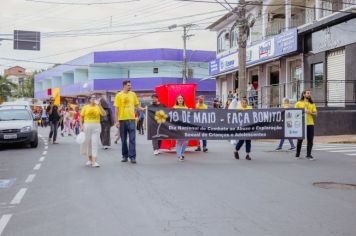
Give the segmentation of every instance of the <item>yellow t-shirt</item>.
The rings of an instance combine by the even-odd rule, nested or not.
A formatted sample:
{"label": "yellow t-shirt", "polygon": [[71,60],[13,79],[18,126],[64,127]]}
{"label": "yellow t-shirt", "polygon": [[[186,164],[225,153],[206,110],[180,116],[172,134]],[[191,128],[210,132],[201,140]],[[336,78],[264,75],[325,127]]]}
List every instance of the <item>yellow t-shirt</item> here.
{"label": "yellow t-shirt", "polygon": [[198,102],[196,105],[196,109],[207,109],[208,108],[206,104],[204,104],[204,103],[200,105]]}
{"label": "yellow t-shirt", "polygon": [[172,108],[179,109],[188,109],[188,107],[184,106],[176,105]]}
{"label": "yellow t-shirt", "polygon": [[[317,110],[315,104],[312,104],[308,102],[303,101],[299,101],[295,104],[295,108],[301,108],[306,110],[304,111],[308,111],[313,113],[317,112]],[[307,114],[306,115],[307,125],[314,125],[314,119],[313,115]]]}
{"label": "yellow t-shirt", "polygon": [[244,108],[241,106],[237,109],[239,110],[251,110],[252,108],[252,107],[248,105],[246,108]]}
{"label": "yellow t-shirt", "polygon": [[134,120],[135,118],[135,107],[139,105],[139,101],[137,96],[135,92],[130,91],[126,93],[122,91],[118,93],[117,93],[115,97],[114,106],[118,109],[117,120]]}
{"label": "yellow t-shirt", "polygon": [[80,114],[83,118],[84,116],[84,123],[100,123],[101,115],[101,111],[98,105],[93,106],[91,105],[85,105],[82,109]]}

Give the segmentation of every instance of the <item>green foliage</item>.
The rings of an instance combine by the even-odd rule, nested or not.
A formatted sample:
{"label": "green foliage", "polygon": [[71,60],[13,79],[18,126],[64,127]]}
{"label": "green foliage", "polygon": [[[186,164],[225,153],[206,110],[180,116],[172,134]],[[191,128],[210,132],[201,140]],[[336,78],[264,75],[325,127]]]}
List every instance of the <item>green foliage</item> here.
{"label": "green foliage", "polygon": [[7,101],[9,97],[11,97],[13,96],[12,91],[16,90],[18,86],[15,84],[9,81],[8,81],[6,76],[1,76],[0,74],[0,100],[2,100]]}

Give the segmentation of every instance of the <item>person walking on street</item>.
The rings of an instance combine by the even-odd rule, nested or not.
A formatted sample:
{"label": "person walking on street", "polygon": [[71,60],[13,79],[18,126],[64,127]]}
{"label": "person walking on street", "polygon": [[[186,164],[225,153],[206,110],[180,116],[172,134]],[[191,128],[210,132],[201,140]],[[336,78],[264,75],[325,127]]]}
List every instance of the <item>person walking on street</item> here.
{"label": "person walking on street", "polygon": [[114,120],[113,118],[111,109],[108,103],[105,98],[101,95],[97,95],[98,99],[98,103],[99,103],[106,113],[106,116],[102,116],[100,121],[101,127],[100,139],[104,149],[107,150],[111,145],[111,128],[114,124]]}
{"label": "person walking on street", "polygon": [[[176,152],[177,156],[180,161],[184,161],[184,153],[188,143],[188,140],[182,139],[184,140],[176,140]],[[176,99],[176,102],[174,107],[172,108],[179,109],[188,109],[188,108],[185,104],[184,98],[182,95],[178,95]]]}
{"label": "person walking on street", "polygon": [[[120,134],[122,146],[122,162],[127,162],[129,158],[132,164],[136,164],[136,137],[135,114],[135,108],[145,110],[141,107],[139,107],[139,101],[136,93],[131,91],[131,82],[128,80],[123,81],[123,82],[123,90],[116,94],[114,104],[116,111],[117,119],[119,123],[120,130]],[[127,144],[127,138],[129,138],[129,147]]]}
{"label": "person walking on street", "polygon": [[48,140],[50,144],[51,140],[53,144],[57,144],[56,140],[57,138],[58,123],[60,119],[59,111],[58,110],[58,106],[54,104],[54,98],[50,98],[50,104],[47,108],[47,112],[50,126],[49,140]]}
{"label": "person walking on street", "polygon": [[[239,140],[237,144],[236,145],[234,154],[235,158],[235,159],[239,159],[239,151],[245,142],[246,154],[246,160],[251,160],[250,154],[251,150],[251,140]],[[246,98],[242,98],[241,101],[241,108],[240,106],[239,110],[251,110],[252,108],[252,107],[248,105],[248,102]]]}
{"label": "person walking on street", "polygon": [[[302,94],[300,100],[295,104],[295,108],[300,108],[305,109],[306,116],[307,134],[307,153],[306,158],[309,160],[315,160],[311,153],[312,151],[314,136],[314,119],[317,115],[317,111],[316,106],[311,97],[311,91],[309,90],[305,90]],[[302,146],[303,140],[304,139],[298,139],[297,145],[296,156],[298,158],[300,158],[300,154]]]}
{"label": "person walking on street", "polygon": [[98,103],[96,99],[97,99],[95,95],[92,95],[89,100],[89,103],[83,107],[80,114],[81,120],[81,131],[85,133],[85,142],[81,146],[80,151],[82,155],[88,157],[87,166],[97,167],[101,167],[100,166],[97,161],[99,142],[99,138],[101,127],[100,122],[101,116],[106,116],[106,113],[102,106]]}
{"label": "person walking on street", "polygon": [[[149,108],[154,108],[156,110],[161,109],[166,107],[163,104],[159,103],[157,94],[153,94],[152,96],[151,94],[151,105],[150,103]],[[152,146],[154,151],[154,155],[156,155],[160,154],[160,149],[159,151],[161,144],[161,140],[153,139],[152,140]]]}
{"label": "person walking on street", "polygon": [[138,110],[137,112],[138,116],[137,129],[139,132],[139,134],[144,135],[144,123],[145,115],[143,111],[142,110]]}
{"label": "person walking on street", "polygon": [[[200,109],[204,110],[208,108],[208,107],[204,102],[204,96],[200,95],[198,98],[198,103],[196,105],[196,109]],[[207,144],[207,140],[202,140],[203,146],[203,152],[207,152],[208,151]],[[201,151],[200,141],[199,140],[199,145],[195,151]]]}
{"label": "person walking on street", "polygon": [[[290,107],[290,102],[288,98],[284,98],[282,107],[286,109],[289,109]],[[288,150],[294,150],[296,148],[294,144],[293,139],[291,139],[289,138],[288,140],[290,144],[290,149]],[[283,146],[285,139],[283,139],[285,138],[281,139],[277,148],[275,149],[277,150],[281,150]]]}
{"label": "person walking on street", "polygon": [[74,131],[76,136],[79,135],[80,131],[80,116],[79,107],[77,106],[76,105],[73,117],[73,122],[72,126],[74,127]]}

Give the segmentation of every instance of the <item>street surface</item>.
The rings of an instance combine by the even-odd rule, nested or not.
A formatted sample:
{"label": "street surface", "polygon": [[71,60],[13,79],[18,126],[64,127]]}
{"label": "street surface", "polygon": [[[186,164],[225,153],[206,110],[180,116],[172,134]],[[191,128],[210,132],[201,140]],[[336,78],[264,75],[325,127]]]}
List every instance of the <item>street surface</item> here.
{"label": "street surface", "polygon": [[[244,146],[240,154],[240,161],[233,158],[233,147],[228,141],[208,141],[209,153],[187,152],[185,162],[178,162],[174,153],[165,153],[155,157],[149,141],[143,136],[138,136],[137,146],[138,164],[121,163],[120,144],[115,145],[111,150],[100,150],[98,160],[102,168],[93,168],[85,167],[85,158],[79,155],[79,147],[74,141],[73,137],[59,137],[59,145],[46,145],[48,129],[39,129],[43,136],[37,149],[23,148],[12,148],[0,151],[0,236],[60,236],[67,235],[84,236],[169,235],[187,236],[194,235],[224,236],[247,235],[321,235],[356,235],[356,189],[325,189],[313,186],[313,182],[322,182],[327,181],[356,184],[356,145],[315,145],[314,154],[316,161],[294,159],[294,152],[286,151],[274,151],[278,143],[252,141],[252,161],[244,161]],[[288,141],[283,148],[288,149]]]}

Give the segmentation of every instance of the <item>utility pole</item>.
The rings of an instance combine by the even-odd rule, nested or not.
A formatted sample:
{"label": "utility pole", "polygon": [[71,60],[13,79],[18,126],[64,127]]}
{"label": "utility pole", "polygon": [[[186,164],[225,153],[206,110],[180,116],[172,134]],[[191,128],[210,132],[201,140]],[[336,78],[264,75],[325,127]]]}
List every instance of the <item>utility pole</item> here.
{"label": "utility pole", "polygon": [[235,9],[235,13],[237,16],[237,24],[239,33],[238,34],[238,70],[238,87],[239,93],[238,93],[240,98],[246,97],[247,93],[247,89],[246,66],[246,51],[247,41],[249,34],[250,28],[254,25],[255,19],[250,20],[251,16],[252,17],[251,13],[247,18],[246,15],[246,4],[245,0],[239,0],[239,2],[236,11]]}
{"label": "utility pole", "polygon": [[[182,75],[183,79],[182,83],[184,84],[187,82],[188,76],[187,56],[186,50],[187,42],[187,41],[190,37],[194,36],[193,34],[189,35],[188,34],[189,28],[193,26],[195,24],[184,24],[179,26],[183,28],[183,37],[182,35],[183,41],[183,66]],[[175,28],[180,27],[175,24],[168,27],[170,30]]]}

